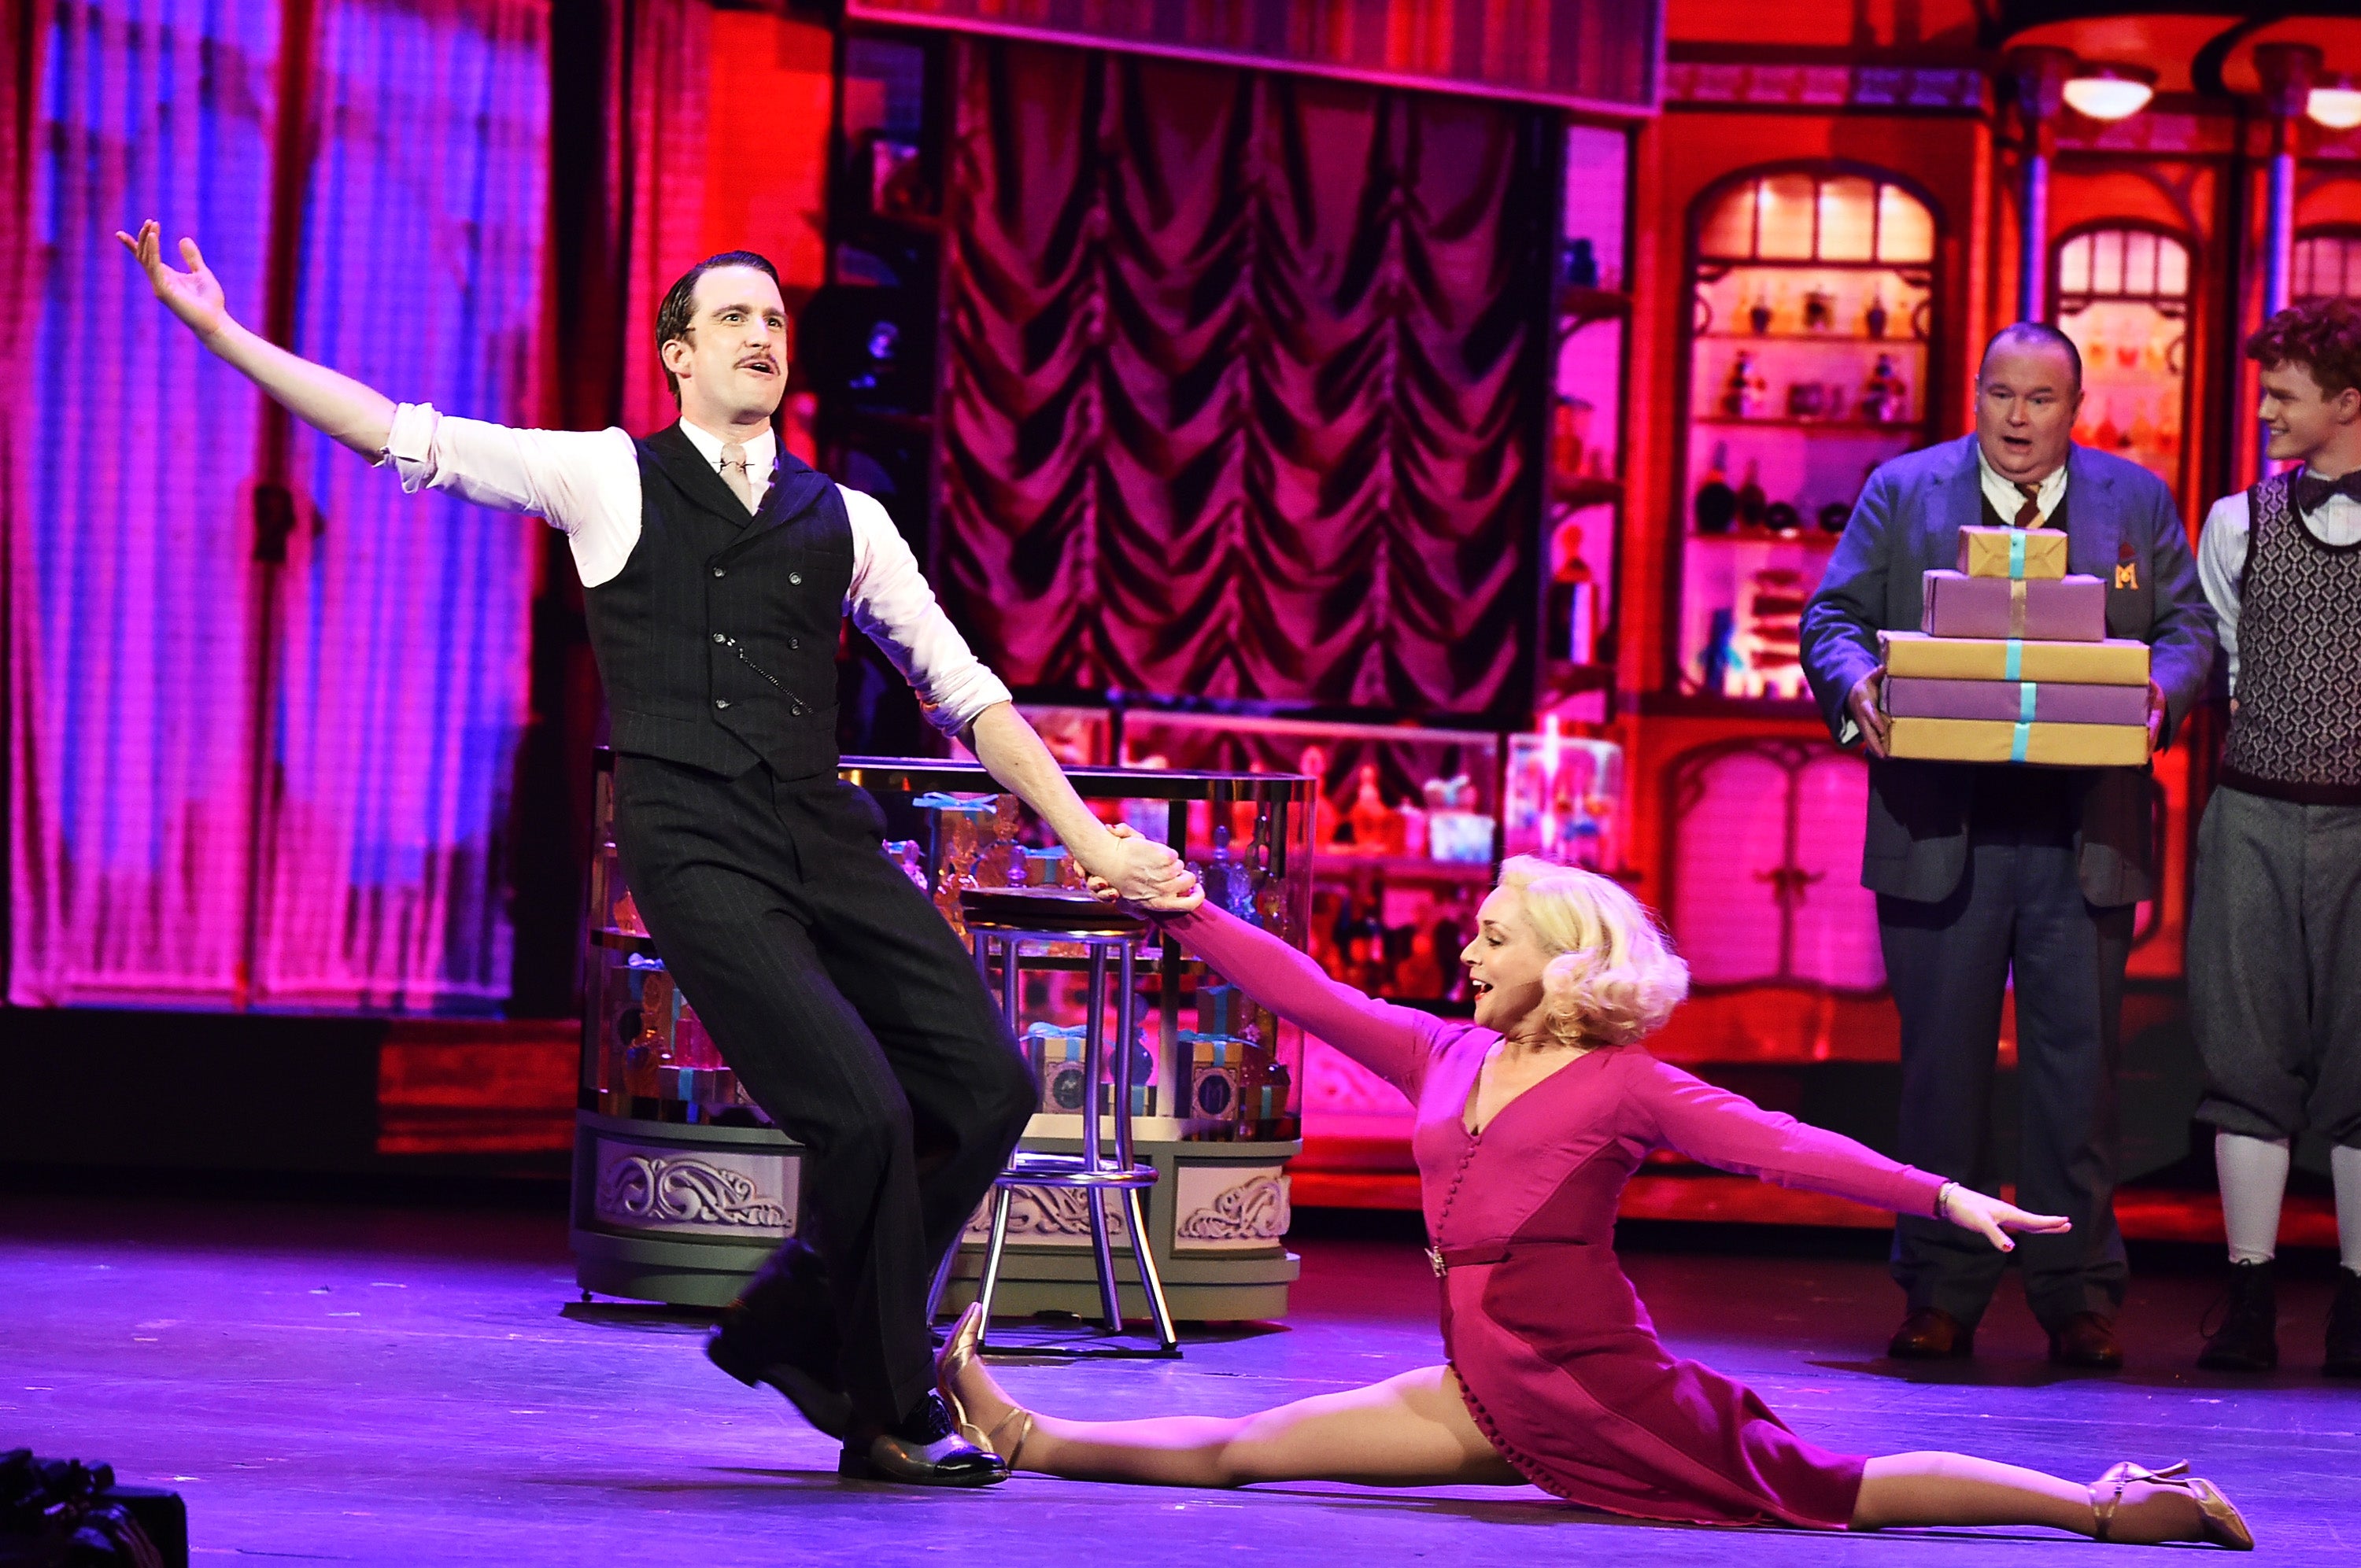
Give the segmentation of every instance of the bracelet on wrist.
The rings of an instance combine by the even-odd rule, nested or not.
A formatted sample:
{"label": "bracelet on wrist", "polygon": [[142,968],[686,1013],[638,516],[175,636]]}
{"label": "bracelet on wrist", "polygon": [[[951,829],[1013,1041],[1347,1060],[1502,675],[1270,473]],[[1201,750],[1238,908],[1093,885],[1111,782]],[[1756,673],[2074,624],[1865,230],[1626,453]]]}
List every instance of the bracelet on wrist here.
{"label": "bracelet on wrist", "polygon": [[1949,1207],[1951,1197],[1960,1185],[1956,1180],[1947,1180],[1938,1190],[1934,1201],[1933,1217],[1948,1222],[1951,1222]]}

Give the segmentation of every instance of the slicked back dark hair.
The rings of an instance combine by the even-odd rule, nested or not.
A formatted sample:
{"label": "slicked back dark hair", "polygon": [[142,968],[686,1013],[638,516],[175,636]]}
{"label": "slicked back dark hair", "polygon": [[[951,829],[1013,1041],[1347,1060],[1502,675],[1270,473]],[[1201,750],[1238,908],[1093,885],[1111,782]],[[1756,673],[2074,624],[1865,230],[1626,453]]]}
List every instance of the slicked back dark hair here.
{"label": "slicked back dark hair", "polygon": [[2246,341],[2246,356],[2270,369],[2288,364],[2302,365],[2323,393],[2333,399],[2345,389],[2361,388],[2361,308],[2345,298],[2325,298],[2304,302],[2276,313]]}
{"label": "slicked back dark hair", "polygon": [[2079,350],[2070,336],[2051,324],[2032,321],[2020,321],[2004,327],[1990,338],[1979,365],[1978,379],[1982,378],[1983,366],[2004,342],[2031,346],[2043,346],[2062,350],[2072,368],[2075,387],[2079,391],[2082,383],[2083,367]]}
{"label": "slicked back dark hair", "polygon": [[[763,255],[744,250],[734,250],[712,255],[690,268],[669,288],[659,307],[654,331],[661,366],[663,346],[675,339],[688,338],[696,313],[695,292],[699,279],[709,270],[730,267],[746,267],[765,274],[784,291],[775,266]],[[680,400],[677,378],[667,367],[664,369],[668,387],[678,407]]]}

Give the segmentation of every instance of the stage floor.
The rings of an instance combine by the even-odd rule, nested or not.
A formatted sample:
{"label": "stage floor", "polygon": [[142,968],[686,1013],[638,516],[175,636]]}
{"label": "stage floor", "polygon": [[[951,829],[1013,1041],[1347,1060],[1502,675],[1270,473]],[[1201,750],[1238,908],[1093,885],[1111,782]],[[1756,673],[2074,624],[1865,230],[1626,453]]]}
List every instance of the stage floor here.
{"label": "stage floor", "polygon": [[[1397,1492],[1307,1485],[1219,1493],[1074,1484],[1029,1475],[980,1493],[937,1493],[837,1480],[834,1449],[771,1395],[741,1389],[703,1361],[697,1320],[577,1299],[559,1214],[528,1211],[46,1196],[0,1192],[0,1445],[114,1463],[124,1481],[172,1486],[187,1497],[195,1561],[257,1558],[440,1568],[444,1564],[721,1565],[928,1562],[1180,1563],[1255,1560],[1515,1565],[1606,1552],[1661,1563],[1872,1563],[1916,1568],[2092,1561],[2093,1544],[2035,1530],[1914,1531],[1849,1537],[1654,1526],[1576,1511],[1528,1489]],[[2328,1285],[2317,1258],[2283,1294],[2283,1350],[2294,1366],[2270,1378],[2235,1381],[2192,1371],[2196,1321],[2214,1288],[2204,1272],[2144,1275],[2124,1321],[2133,1365],[2113,1377],[2054,1376],[2012,1280],[1987,1322],[1972,1369],[1907,1370],[1877,1356],[1898,1305],[1879,1265],[1856,1254],[1834,1258],[1632,1252],[1627,1262],[1671,1344],[1748,1382],[1796,1429],[1828,1446],[1871,1452],[1949,1446],[2087,1477],[2116,1459],[2191,1459],[2241,1504],[2271,1562],[2349,1564],[2361,1551],[2361,1386],[2325,1384],[2315,1372]],[[1071,1414],[1230,1413],[1377,1378],[1439,1359],[1432,1277],[1408,1241],[1310,1235],[1295,1317],[1284,1327],[1193,1336],[1180,1364],[1009,1365],[1004,1379],[1029,1403]]]}

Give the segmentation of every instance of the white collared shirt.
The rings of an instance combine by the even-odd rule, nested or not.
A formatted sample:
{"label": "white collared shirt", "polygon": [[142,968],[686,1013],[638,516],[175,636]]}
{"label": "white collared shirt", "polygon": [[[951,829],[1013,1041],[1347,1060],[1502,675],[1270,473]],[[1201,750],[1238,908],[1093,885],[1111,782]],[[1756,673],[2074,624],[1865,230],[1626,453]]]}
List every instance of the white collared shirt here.
{"label": "white collared shirt", "polygon": [[[1982,493],[2005,524],[2013,526],[2026,499],[2016,484],[1997,472],[1989,462],[1979,441],[1976,448]],[[2042,523],[2047,523],[2063,499],[2068,481],[2068,465],[2063,461],[2036,485],[2035,502]]]}
{"label": "white collared shirt", "polygon": [[[753,508],[758,511],[772,482],[777,444],[774,432],[767,426],[759,433],[741,442],[746,455]],[[679,422],[682,432],[703,458],[719,474],[722,451],[727,440],[683,419]]]}
{"label": "white collared shirt", "polygon": [[[2241,605],[2241,588],[2251,526],[2248,492],[2241,490],[2219,499],[2210,510],[2200,535],[2197,562],[2200,582],[2217,620],[2219,642],[2227,662],[2231,691],[2235,694],[2239,669],[2237,626]],[[2343,548],[2361,542],[2361,504],[2340,493],[2332,496],[2318,511],[2299,516],[2301,523],[2323,543]]]}
{"label": "white collared shirt", "polygon": [[[431,405],[403,403],[397,408],[386,450],[407,493],[431,488],[495,510],[540,515],[567,535],[579,579],[588,589],[619,576],[641,536],[642,503],[638,455],[631,437],[619,427],[592,432],[522,430],[439,414]],[[851,527],[854,560],[843,609],[884,651],[916,690],[931,723],[947,734],[961,734],[986,708],[1013,699],[1007,687],[974,653],[941,609],[903,537],[879,501],[865,493],[839,486]],[[775,458],[775,437],[767,433],[745,443],[757,503],[767,491]],[[684,434],[718,472],[722,439],[684,422]]]}

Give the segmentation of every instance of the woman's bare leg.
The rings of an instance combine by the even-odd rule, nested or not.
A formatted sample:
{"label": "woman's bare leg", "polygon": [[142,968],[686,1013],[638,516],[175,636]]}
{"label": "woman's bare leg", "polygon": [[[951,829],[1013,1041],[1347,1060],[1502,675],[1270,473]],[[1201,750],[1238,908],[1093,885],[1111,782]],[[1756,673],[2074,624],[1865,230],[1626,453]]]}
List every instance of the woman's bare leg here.
{"label": "woman's bare leg", "polygon": [[1238,1418],[1175,1417],[1092,1423],[1035,1414],[1029,1422],[977,1361],[953,1388],[972,1425],[988,1435],[995,1451],[1024,1470],[1073,1478],[1213,1487],[1265,1481],[1319,1479],[1398,1486],[1521,1484],[1522,1479],[1498,1454],[1468,1415],[1453,1372],[1445,1365],[1420,1369],[1369,1387],[1310,1398]]}
{"label": "woman's bare leg", "polygon": [[[1870,1458],[1850,1527],[1860,1531],[1893,1526],[2028,1524],[2049,1526],[2089,1537],[2095,1533],[2095,1518],[2090,1487],[2026,1468],[1949,1453],[1922,1452]],[[2111,1541],[2139,1543],[2193,1539],[2200,1531],[2198,1503],[2180,1488],[2136,1483],[2126,1487],[2109,1532]]]}

